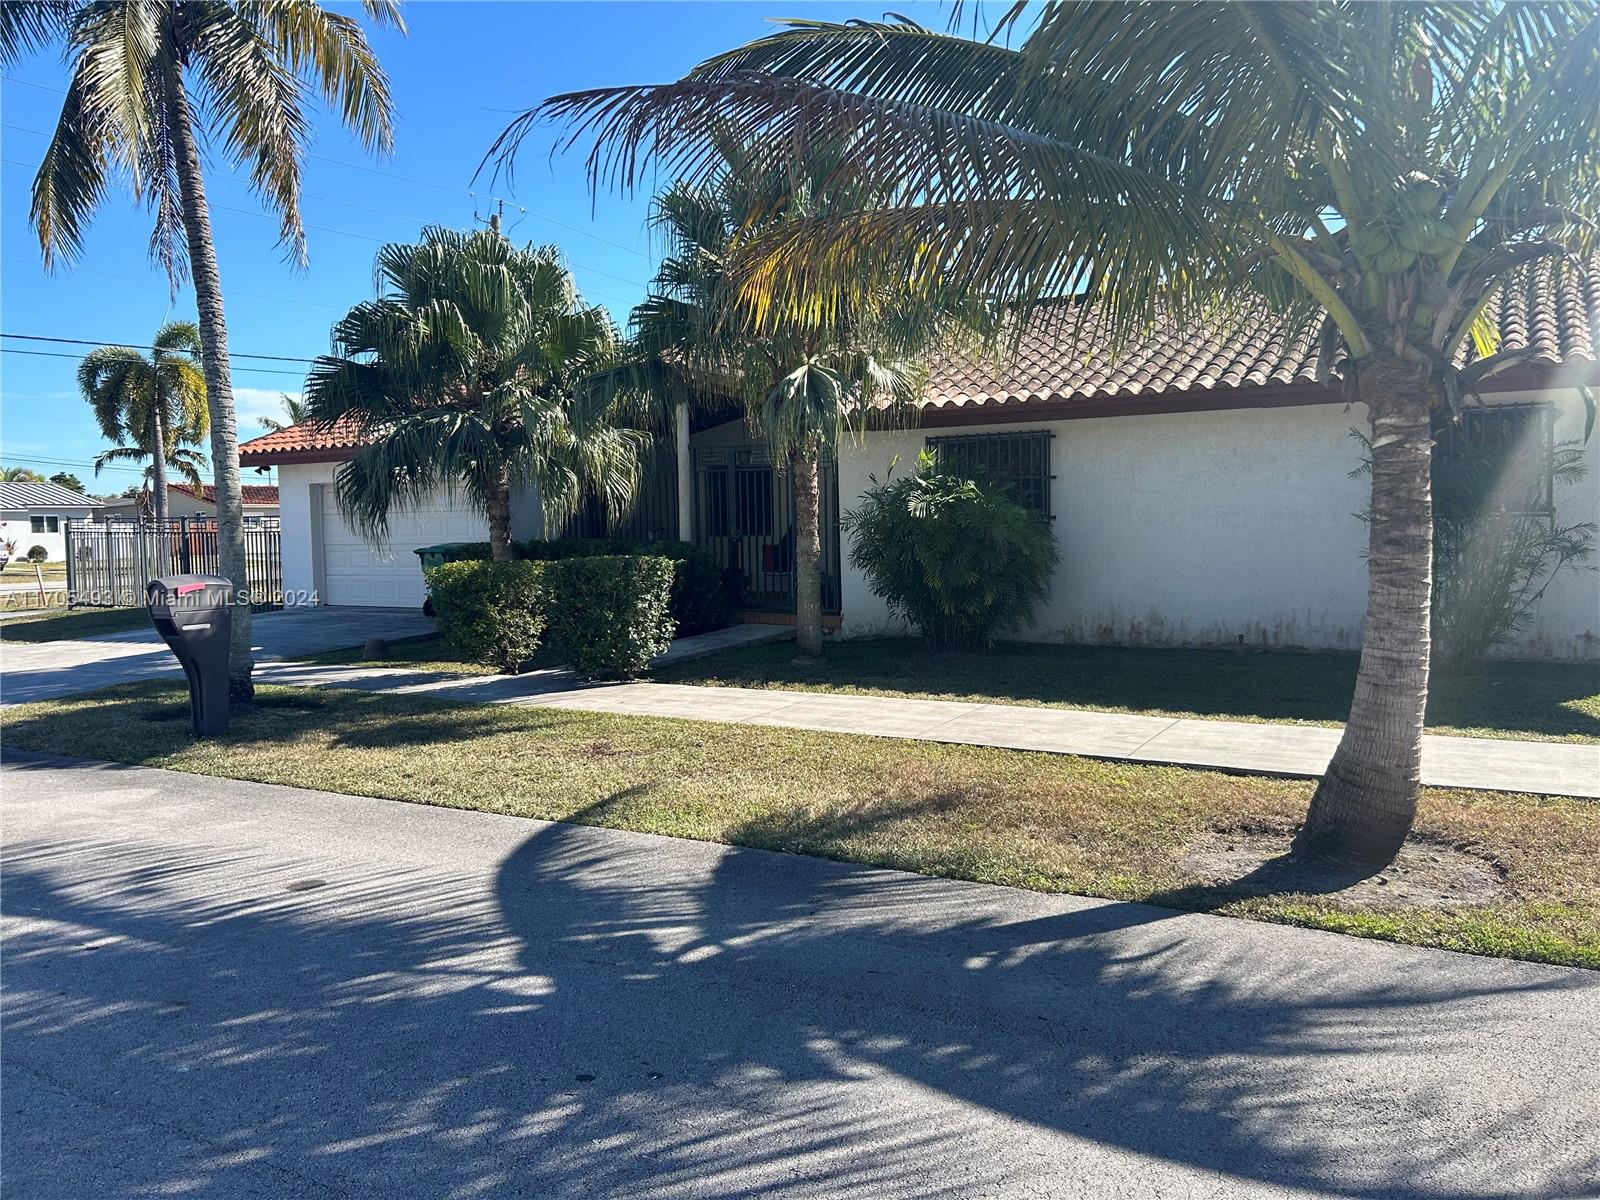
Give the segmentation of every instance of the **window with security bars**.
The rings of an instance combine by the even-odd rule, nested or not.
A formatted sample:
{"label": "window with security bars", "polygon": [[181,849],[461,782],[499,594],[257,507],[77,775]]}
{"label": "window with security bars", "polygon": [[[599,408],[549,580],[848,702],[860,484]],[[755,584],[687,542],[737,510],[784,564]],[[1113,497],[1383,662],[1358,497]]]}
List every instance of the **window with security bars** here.
{"label": "window with security bars", "polygon": [[1554,411],[1552,405],[1533,403],[1466,408],[1458,419],[1436,430],[1433,455],[1433,494],[1436,515],[1443,518],[1470,518],[1491,513],[1530,516],[1554,516]]}
{"label": "window with security bars", "polygon": [[1013,433],[964,435],[927,438],[927,447],[933,453],[941,471],[976,479],[1005,487],[1013,498],[1025,508],[1044,518],[1050,518],[1051,446],[1054,435],[1046,430]]}

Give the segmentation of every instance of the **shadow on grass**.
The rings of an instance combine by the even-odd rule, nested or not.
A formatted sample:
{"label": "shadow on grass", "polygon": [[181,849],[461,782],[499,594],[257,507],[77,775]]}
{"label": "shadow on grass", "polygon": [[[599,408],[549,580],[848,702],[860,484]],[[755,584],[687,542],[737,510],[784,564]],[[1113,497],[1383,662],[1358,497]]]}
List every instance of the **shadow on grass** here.
{"label": "shadow on grass", "polygon": [[[1187,713],[1216,718],[1342,722],[1347,717],[1358,662],[1353,654],[1150,649],[1003,643],[988,651],[937,651],[916,639],[847,640],[831,645],[821,663],[796,667],[790,646],[748,647],[659,669],[655,677],[667,682],[718,682],[729,685],[856,688],[1077,707]],[[1469,670],[1434,672],[1427,721],[1434,726],[1495,729],[1531,736],[1600,736],[1600,665],[1494,662]],[[1589,713],[1575,706],[1589,700]]]}

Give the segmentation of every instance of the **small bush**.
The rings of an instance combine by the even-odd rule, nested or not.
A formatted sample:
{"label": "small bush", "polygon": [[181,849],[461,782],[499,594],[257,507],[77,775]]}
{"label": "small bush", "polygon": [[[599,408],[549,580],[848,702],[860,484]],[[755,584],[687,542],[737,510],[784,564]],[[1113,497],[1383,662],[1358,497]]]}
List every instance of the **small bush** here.
{"label": "small bush", "polygon": [[[709,551],[683,541],[643,542],[593,538],[574,538],[514,543],[514,551],[519,559],[550,561],[572,558],[629,555],[660,556],[673,560],[675,566],[670,605],[678,636],[690,636],[726,627],[732,620],[734,605],[719,565]],[[447,561],[489,560],[491,551],[487,541],[451,544],[444,551]]]}
{"label": "small bush", "polygon": [[448,645],[465,659],[491,665],[504,672],[516,673],[538,648],[546,623],[543,582],[544,564],[525,561],[497,562],[450,562],[427,569],[425,575],[439,630]]}
{"label": "small bush", "polygon": [[992,644],[996,634],[1013,629],[1030,618],[1034,606],[1046,593],[1058,552],[1048,527],[994,485],[940,472],[931,455],[923,453],[914,474],[880,484],[874,479],[859,508],[846,514],[843,523],[852,536],[850,563],[867,574],[872,591],[887,600],[891,612],[915,625],[930,642],[940,647],[967,647]]}
{"label": "small bush", "polygon": [[30,548],[26,556],[28,561],[35,563],[42,563],[48,560],[49,556],[49,552],[45,546],[36,544]]}
{"label": "small bush", "polygon": [[670,646],[675,626],[669,609],[675,563],[663,556],[572,556],[542,564],[550,639],[558,653],[582,675],[602,677],[632,677],[644,672],[652,658]]}

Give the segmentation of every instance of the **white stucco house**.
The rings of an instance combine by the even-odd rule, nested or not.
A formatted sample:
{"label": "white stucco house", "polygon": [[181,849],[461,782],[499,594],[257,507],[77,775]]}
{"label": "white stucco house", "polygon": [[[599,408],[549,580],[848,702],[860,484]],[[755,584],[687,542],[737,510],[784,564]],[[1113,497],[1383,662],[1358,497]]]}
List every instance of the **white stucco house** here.
{"label": "white stucco house", "polygon": [[93,518],[103,506],[100,501],[53,482],[0,482],[0,542],[15,542],[14,559],[23,559],[33,546],[44,546],[50,561],[62,561],[65,556],[65,533],[68,522]]}
{"label": "white stucco house", "polygon": [[[837,637],[903,633],[841,549],[838,521],[877,476],[909,467],[922,447],[1008,480],[1054,529],[1061,555],[1050,595],[1023,636],[1045,642],[1355,650],[1365,608],[1365,479],[1354,476],[1364,452],[1350,431],[1367,427],[1365,411],[1345,404],[1338,382],[1320,373],[1312,338],[1277,338],[1267,325],[1224,332],[1196,327],[1160,329],[1115,358],[1069,343],[1044,313],[1004,366],[966,361],[938,365],[915,421],[870,430],[841,446],[824,473],[825,605]],[[707,547],[741,582],[750,619],[792,620],[792,496],[763,443],[734,411],[709,406],[692,417],[680,413],[676,445],[661,448],[632,515],[608,532],[627,537],[681,537]],[[359,449],[356,430],[299,425],[249,442],[240,451],[244,465],[278,467],[285,589],[315,592],[323,604],[419,605],[424,595],[415,547],[487,538],[485,521],[460,500],[443,494],[418,511],[395,515],[387,544],[369,547],[344,521],[333,498],[334,472]],[[1600,265],[1564,290],[1530,285],[1495,302],[1504,349],[1528,349],[1530,361],[1495,378],[1435,451],[1447,455],[1458,443],[1505,439],[1540,448],[1582,441],[1585,478],[1541,489],[1540,512],[1563,526],[1600,519],[1600,433],[1586,434],[1589,413],[1581,389],[1600,385]],[[1568,569],[1551,582],[1526,632],[1502,652],[1521,657],[1600,661],[1600,573]],[[514,501],[514,537],[543,536],[532,496]],[[606,533],[599,514],[587,514],[568,531]]]}

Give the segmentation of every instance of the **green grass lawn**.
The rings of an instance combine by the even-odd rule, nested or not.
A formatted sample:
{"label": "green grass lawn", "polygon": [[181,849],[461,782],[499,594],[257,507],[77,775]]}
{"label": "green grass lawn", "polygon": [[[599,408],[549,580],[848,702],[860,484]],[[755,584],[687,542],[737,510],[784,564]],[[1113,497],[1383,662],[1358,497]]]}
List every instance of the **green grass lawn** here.
{"label": "green grass lawn", "polygon": [[43,642],[84,638],[100,634],[151,628],[151,620],[145,608],[85,608],[74,609],[52,609],[31,613],[0,615],[0,641],[19,642]]}
{"label": "green grass lawn", "polygon": [[[1355,655],[1210,650],[1156,650],[1010,643],[989,651],[938,652],[913,639],[848,640],[828,645],[819,665],[797,665],[793,646],[781,642],[744,648],[659,669],[652,676],[664,682],[789,689],[1067,707],[1182,717],[1337,725],[1347,717],[1357,665]],[[1431,732],[1470,736],[1586,742],[1600,741],[1600,665],[1495,662],[1466,673],[1436,670],[1431,681],[1428,723]]]}
{"label": "green grass lawn", "polygon": [[[10,584],[35,582],[34,565],[19,557],[11,560],[3,571],[0,571],[0,583]],[[66,577],[66,563],[62,560],[39,563],[40,571],[47,585],[53,582],[64,582]]]}
{"label": "green grass lawn", "polygon": [[1600,805],[1583,801],[1433,789],[1424,791],[1416,834],[1420,851],[1466,852],[1498,871],[1504,886],[1488,905],[1411,907],[1296,892],[1240,899],[1236,890],[1206,885],[1187,863],[1194,846],[1260,835],[1286,838],[1305,812],[1310,783],[983,748],[760,727],[742,727],[734,738],[726,725],[548,709],[458,705],[427,698],[312,689],[261,688],[258,707],[236,719],[226,737],[198,743],[191,736],[182,686],[164,682],[122,686],[86,696],[13,708],[7,715],[7,746],[97,757],[199,773],[775,849],[992,883],[1164,904],[1479,953],[1600,968]]}

